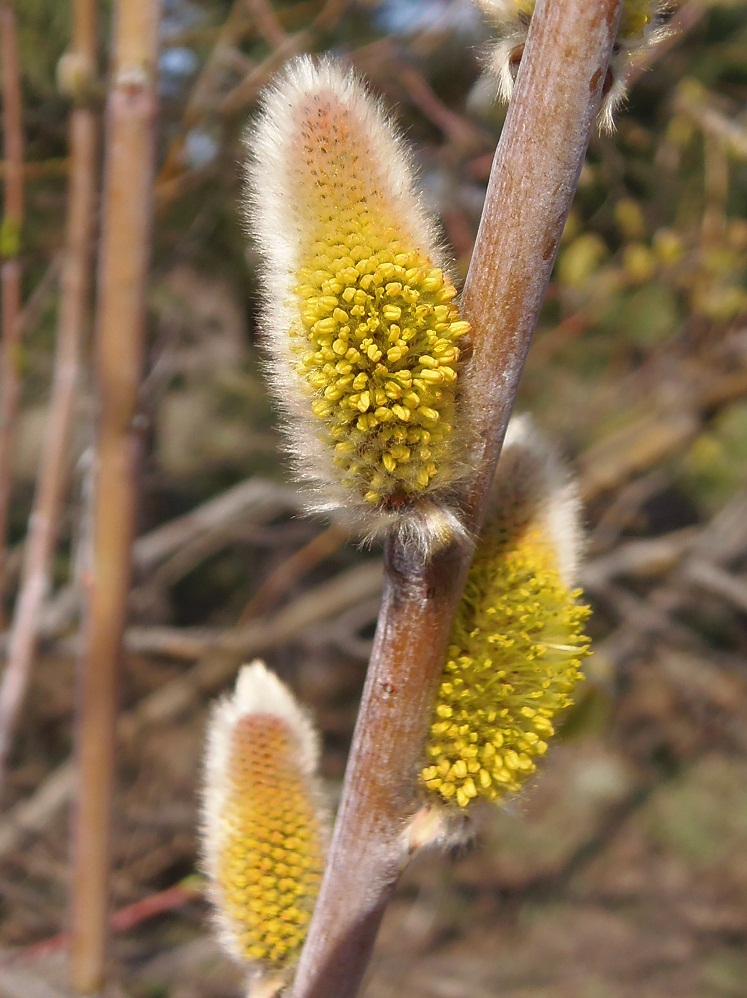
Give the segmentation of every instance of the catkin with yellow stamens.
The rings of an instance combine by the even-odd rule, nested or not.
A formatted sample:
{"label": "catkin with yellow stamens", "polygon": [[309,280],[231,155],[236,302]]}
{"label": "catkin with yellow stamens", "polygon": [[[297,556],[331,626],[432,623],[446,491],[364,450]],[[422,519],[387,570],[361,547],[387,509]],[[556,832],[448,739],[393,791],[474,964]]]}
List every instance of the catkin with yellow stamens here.
{"label": "catkin with yellow stamens", "polygon": [[305,56],[294,61],[265,96],[262,116],[248,138],[248,220],[263,255],[264,331],[271,357],[268,370],[287,423],[287,438],[301,476],[316,486],[315,508],[340,510],[369,536],[396,527],[428,554],[462,530],[450,503],[448,492],[458,474],[454,440],[460,345],[468,329],[455,304],[456,289],[443,268],[435,232],[415,191],[411,163],[402,141],[380,107],[351,73],[343,73],[329,61],[316,62]]}
{"label": "catkin with yellow stamens", "polygon": [[[664,24],[673,4],[667,0],[625,0],[617,36],[604,85],[602,104],[598,119],[600,130],[608,132],[614,130],[614,114],[626,99],[626,79],[639,51],[656,44],[668,34]],[[486,64],[488,71],[497,81],[499,99],[507,103],[512,96],[515,78],[522,55],[529,25],[535,9],[535,0],[474,0],[495,26],[500,38],[492,47]]]}
{"label": "catkin with yellow stamens", "polygon": [[551,451],[524,418],[511,420],[491,498],[491,509],[481,535],[454,626],[426,749],[427,761],[421,772],[422,785],[441,800],[465,808],[476,797],[493,801],[515,792],[535,769],[537,758],[545,753],[558,714],[570,704],[573,689],[581,677],[581,664],[590,647],[583,626],[590,610],[578,602],[580,591],[569,588],[576,573],[580,538],[575,490]]}
{"label": "catkin with yellow stamens", "polygon": [[314,728],[287,688],[259,661],[241,669],[234,693],[214,706],[208,730],[204,785],[202,834],[204,859],[219,937],[229,953],[248,969],[255,986],[271,987],[283,983],[301,953],[323,872],[327,840],[327,822],[317,776],[318,744]]}

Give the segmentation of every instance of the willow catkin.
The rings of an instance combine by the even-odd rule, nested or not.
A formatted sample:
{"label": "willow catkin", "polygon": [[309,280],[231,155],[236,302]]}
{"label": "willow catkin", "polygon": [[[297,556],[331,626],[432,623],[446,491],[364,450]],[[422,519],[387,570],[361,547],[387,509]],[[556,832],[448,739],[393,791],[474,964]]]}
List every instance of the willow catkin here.
{"label": "willow catkin", "polygon": [[454,625],[431,724],[421,778],[429,797],[466,808],[473,799],[499,800],[517,791],[546,750],[558,715],[570,704],[573,690],[581,677],[581,664],[590,647],[583,627],[589,611],[579,600],[580,591],[572,588],[579,557],[578,501],[572,483],[551,450],[524,417],[510,422],[492,494],[490,510],[480,538]]}
{"label": "willow catkin", "polygon": [[208,727],[203,793],[202,850],[219,939],[231,956],[246,968],[254,985],[284,981],[300,955],[323,872],[328,833],[317,773],[319,747],[313,726],[288,689],[259,661],[241,669],[234,693],[220,700],[213,708]]}
{"label": "willow catkin", "polygon": [[416,193],[410,158],[395,128],[358,79],[329,62],[302,57],[294,60],[264,96],[262,114],[247,138],[247,219],[261,252],[264,301],[262,328],[269,356],[268,373],[285,420],[286,437],[298,474],[314,488],[313,507],[339,511],[368,537],[396,529],[427,556],[462,530],[451,503],[450,489],[460,473],[456,442],[460,345],[469,327],[458,315],[455,286],[444,269],[434,228]]}

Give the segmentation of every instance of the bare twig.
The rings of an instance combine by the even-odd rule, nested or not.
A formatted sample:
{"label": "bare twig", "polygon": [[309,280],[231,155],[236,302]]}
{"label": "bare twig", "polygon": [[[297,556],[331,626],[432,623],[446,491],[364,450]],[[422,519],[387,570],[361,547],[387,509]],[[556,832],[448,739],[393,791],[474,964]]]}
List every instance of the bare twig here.
{"label": "bare twig", "polygon": [[246,5],[253,18],[257,31],[271,48],[276,48],[286,40],[287,35],[268,0],[246,0]]}
{"label": "bare twig", "polygon": [[330,29],[342,15],[347,4],[347,0],[326,0],[321,10],[309,27],[294,34],[287,35],[275,45],[266,59],[240,83],[226,94],[220,102],[217,108],[219,115],[229,117],[244,109],[256,96],[259,90],[280,65],[293,55],[310,49],[318,34]]}
{"label": "bare twig", "polygon": [[[204,887],[196,877],[149,895],[114,912],[110,919],[110,929],[115,932],[128,932],[150,919],[174,911],[203,895]],[[68,933],[62,933],[36,943],[13,955],[10,960],[5,960],[5,966],[18,962],[31,960],[67,948],[70,938]]]}
{"label": "bare twig", "polygon": [[[220,690],[233,676],[241,661],[270,651],[312,628],[317,631],[320,625],[359,605],[367,603],[381,591],[382,576],[380,564],[368,562],[350,569],[300,596],[274,615],[230,631],[211,635],[192,651],[204,657],[189,669],[144,698],[130,711],[119,717],[116,733],[125,741],[139,736],[145,727],[173,723],[189,709]],[[73,764],[68,760],[56,768],[27,800],[17,803],[0,821],[0,857],[8,855],[26,835],[31,835],[48,826],[74,793]],[[142,629],[129,632],[134,646],[144,645]]]}
{"label": "bare twig", "polygon": [[[67,476],[69,440],[74,416],[80,351],[87,325],[91,282],[91,257],[96,179],[97,128],[96,113],[87,101],[80,101],[72,110],[70,125],[70,183],[56,358],[47,430],[24,554],[20,588],[12,623],[7,664],[0,686],[0,789],[2,784],[13,731],[27,689],[39,633],[40,606],[47,592],[62,499]],[[74,6],[72,53],[80,65],[94,70],[96,58],[96,5],[94,0],[77,0]]]}
{"label": "bare twig", "polygon": [[712,564],[705,560],[692,558],[685,566],[685,574],[687,579],[703,589],[729,602],[741,613],[747,613],[747,580],[736,576]]}
{"label": "bare twig", "polygon": [[92,555],[84,628],[86,646],[80,663],[77,753],[79,783],[74,821],[71,980],[74,991],[86,994],[97,991],[103,983],[107,924],[110,836],[109,827],[113,777],[118,674],[129,587],[139,441],[136,412],[143,353],[145,288],[149,252],[155,142],[154,126],[159,12],[158,0],[134,4],[121,0],[114,7],[113,75],[107,103],[107,145],[96,336],[99,412],[92,521]]}
{"label": "bare twig", "polygon": [[[539,0],[513,98],[497,153],[462,305],[463,314],[472,324],[472,358],[463,376],[462,411],[472,429],[476,472],[464,501],[466,525],[477,533],[519,380],[583,160],[621,10],[621,0],[564,0]],[[326,873],[292,993],[295,998],[351,998],[359,988],[383,912],[404,861],[402,831],[416,807],[416,778],[433,700],[471,553],[454,545],[425,565],[391,541],[386,550],[386,573],[383,603]]]}
{"label": "bare twig", "polygon": [[[201,545],[204,539],[210,539],[228,526],[241,524],[244,532],[285,512],[297,513],[303,502],[296,489],[259,477],[254,477],[236,485],[185,514],[170,521],[136,540],[132,551],[133,567],[137,576],[149,578],[144,589],[149,589],[159,566],[181,548]],[[39,637],[46,639],[54,638],[71,627],[79,611],[79,592],[74,582],[58,590],[55,596],[40,608],[37,629]],[[0,655],[6,653],[7,645],[4,635],[0,635]]]}
{"label": "bare twig", "polygon": [[21,266],[19,258],[24,210],[24,186],[21,87],[15,12],[11,4],[4,2],[0,8],[0,24],[2,56],[2,84],[5,169],[5,190],[2,224],[0,228],[0,308],[2,338],[0,344],[0,623],[4,620],[3,602],[5,594],[5,564],[17,415],[21,394],[20,365]]}
{"label": "bare twig", "polygon": [[252,598],[245,606],[239,618],[239,624],[268,613],[299,579],[341,546],[348,537],[348,533],[341,525],[333,524],[316,536],[307,544],[284,561],[272,572]]}

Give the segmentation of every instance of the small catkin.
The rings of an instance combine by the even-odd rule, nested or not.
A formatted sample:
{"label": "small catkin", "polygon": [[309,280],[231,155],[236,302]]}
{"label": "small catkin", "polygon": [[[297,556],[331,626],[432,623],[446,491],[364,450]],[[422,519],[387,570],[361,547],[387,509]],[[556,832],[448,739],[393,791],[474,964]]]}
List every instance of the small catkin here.
{"label": "small catkin", "polygon": [[581,677],[581,662],[589,652],[589,642],[583,629],[590,610],[578,602],[580,591],[569,587],[577,569],[580,539],[575,491],[559,462],[524,417],[510,423],[491,499],[491,510],[478,544],[454,627],[426,748],[427,762],[420,775],[425,788],[441,800],[465,808],[477,797],[493,802],[517,791],[525,779],[535,771],[537,758],[544,754],[558,714],[570,704],[572,692]]}
{"label": "small catkin", "polygon": [[[603,90],[603,98],[598,120],[601,131],[608,132],[614,130],[614,115],[626,98],[626,78],[638,52],[657,43],[668,34],[664,24],[672,5],[668,0],[625,0],[617,36]],[[486,64],[488,73],[497,80],[499,100],[508,102],[512,95],[516,73],[522,56],[530,22],[535,8],[535,0],[474,0],[495,27],[500,38],[492,47]]]}
{"label": "small catkin", "polygon": [[288,690],[262,663],[256,662],[241,671],[234,694],[215,705],[209,725],[204,788],[203,821],[203,852],[219,937],[230,954],[249,970],[255,986],[282,981],[296,962],[305,939],[323,871],[328,827],[317,778],[318,744],[312,726]]}
{"label": "small catkin", "polygon": [[461,530],[447,494],[458,473],[454,444],[460,344],[468,330],[455,305],[456,289],[443,267],[434,230],[415,191],[412,167],[402,141],[380,107],[354,75],[342,72],[329,61],[315,62],[305,57],[294,60],[265,96],[262,115],[248,138],[248,222],[262,253],[265,304],[263,328],[271,358],[267,368],[286,421],[286,436],[300,476],[315,487],[315,508],[338,510],[367,536],[397,528],[427,555]]}

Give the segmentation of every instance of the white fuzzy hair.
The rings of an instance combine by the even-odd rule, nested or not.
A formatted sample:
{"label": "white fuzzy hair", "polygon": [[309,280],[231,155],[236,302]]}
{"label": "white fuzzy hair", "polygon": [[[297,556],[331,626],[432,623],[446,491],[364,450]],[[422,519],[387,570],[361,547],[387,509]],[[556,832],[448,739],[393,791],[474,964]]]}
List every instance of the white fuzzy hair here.
{"label": "white fuzzy hair", "polygon": [[320,427],[309,409],[312,397],[295,371],[289,330],[300,323],[298,306],[293,299],[304,236],[308,228],[303,213],[291,197],[292,179],[305,169],[298,117],[311,100],[344,109],[352,116],[364,138],[359,151],[374,188],[385,196],[388,209],[411,246],[446,272],[445,261],[436,227],[426,212],[415,186],[415,174],[410,152],[383,107],[352,72],[342,70],[330,60],[301,56],[290,61],[278,79],[263,93],[261,115],[244,136],[247,154],[245,208],[246,222],[263,258],[261,273],[263,297],[261,324],[269,354],[265,367],[284,420],[287,447],[299,477],[312,487],[309,510],[334,513],[358,531],[367,542],[394,529],[426,557],[464,530],[454,507],[453,482],[463,474],[454,460],[446,461],[426,493],[414,496],[399,509],[368,504],[356,490],[343,486],[333,462],[333,449],[319,435]]}
{"label": "white fuzzy hair", "polygon": [[[301,773],[307,778],[310,795],[315,804],[320,831],[327,836],[328,820],[317,775],[320,752],[319,738],[312,722],[286,685],[258,659],[240,669],[234,691],[218,700],[212,707],[207,727],[202,792],[201,827],[202,865],[208,879],[209,893],[213,906],[213,920],[217,935],[225,950],[239,963],[246,966],[246,960],[238,943],[233,925],[223,914],[221,893],[218,884],[218,862],[225,833],[222,816],[229,787],[227,776],[235,727],[242,718],[253,715],[270,715],[283,721],[293,740],[295,752],[294,759]],[[249,967],[252,978],[253,995],[273,986],[273,978],[266,978],[261,970]]]}
{"label": "white fuzzy hair", "polygon": [[[487,72],[497,82],[497,98],[504,103],[508,103],[512,97],[515,84],[515,70],[512,66],[510,57],[513,50],[526,42],[529,24],[527,19],[517,9],[514,0],[474,0],[498,31],[499,39],[491,43],[487,51],[485,62]],[[615,130],[614,115],[625,102],[627,94],[627,78],[633,67],[640,52],[657,44],[671,33],[661,22],[662,15],[670,5],[665,1],[655,5],[653,20],[645,28],[641,38],[617,40],[610,61],[609,68],[612,75],[612,85],[602,99],[597,121],[600,132],[609,133]]]}
{"label": "white fuzzy hair", "polygon": [[538,522],[549,539],[556,554],[559,573],[564,584],[570,588],[577,583],[580,562],[583,552],[583,534],[580,518],[581,503],[575,481],[554,447],[536,428],[528,415],[523,414],[512,417],[509,423],[491,495],[491,507],[498,516],[502,505],[511,505],[521,508],[521,516],[529,522]]}

